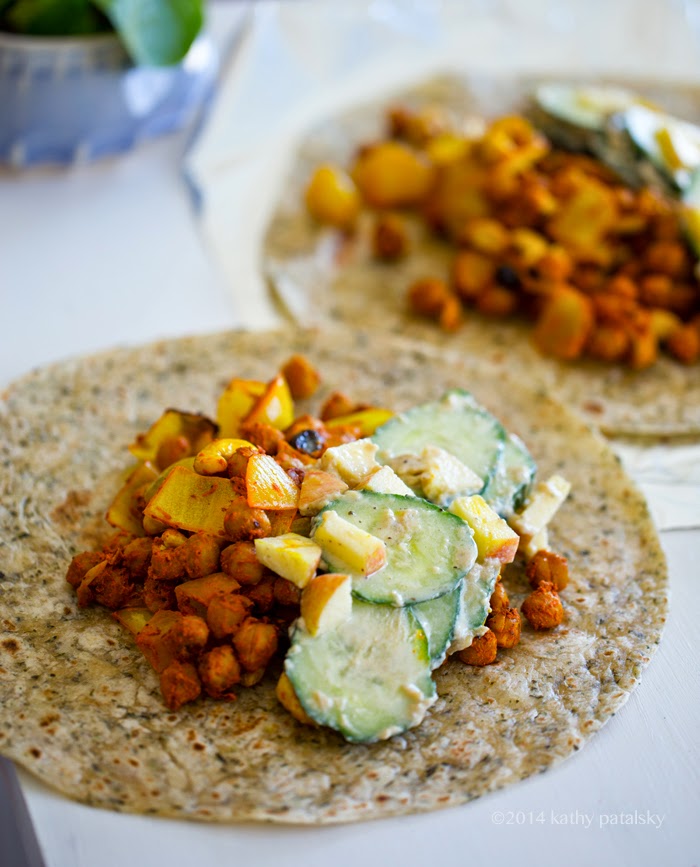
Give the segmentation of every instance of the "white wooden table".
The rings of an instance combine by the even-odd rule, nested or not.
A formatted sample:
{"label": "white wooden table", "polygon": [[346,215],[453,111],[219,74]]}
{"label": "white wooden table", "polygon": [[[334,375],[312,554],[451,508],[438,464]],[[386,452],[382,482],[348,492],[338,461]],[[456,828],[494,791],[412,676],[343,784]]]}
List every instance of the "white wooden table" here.
{"label": "white wooden table", "polygon": [[[671,573],[672,608],[664,639],[641,684],[627,704],[580,753],[545,774],[458,809],[356,826],[302,830],[251,826],[221,827],[112,814],[72,803],[22,773],[21,778],[48,867],[139,867],[232,864],[355,867],[390,867],[405,863],[583,865],[694,865],[700,858],[697,825],[700,803],[700,667],[698,655],[700,529],[662,533]],[[237,325],[236,302],[204,248],[179,171],[186,136],[181,135],[147,145],[124,158],[70,171],[41,170],[17,177],[0,173],[0,387],[37,364],[122,343],[132,344],[161,337]],[[219,7],[213,21],[216,32],[225,35],[237,10]]]}

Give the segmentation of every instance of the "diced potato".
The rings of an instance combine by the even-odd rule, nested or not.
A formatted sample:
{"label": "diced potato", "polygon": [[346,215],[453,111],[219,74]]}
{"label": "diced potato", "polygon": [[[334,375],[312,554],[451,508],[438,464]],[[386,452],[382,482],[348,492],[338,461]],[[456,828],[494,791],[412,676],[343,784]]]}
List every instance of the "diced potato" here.
{"label": "diced potato", "polygon": [[193,532],[200,531],[211,535],[225,537],[224,517],[230,505],[238,494],[231,480],[224,478],[203,476],[183,466],[175,466],[169,472],[163,484],[146,506],[145,515],[164,524]]}
{"label": "diced potato", "polygon": [[136,643],[139,648],[155,671],[161,673],[175,658],[175,652],[172,644],[168,642],[168,634],[173,627],[181,621],[183,616],[180,612],[162,610],[155,613],[139,632],[136,637]]}
{"label": "diced potato", "polygon": [[319,575],[312,579],[303,591],[301,599],[301,615],[308,631],[312,636],[331,630],[351,616],[352,604],[351,588],[352,582],[349,575],[333,573]]}
{"label": "diced potato", "polygon": [[263,565],[300,588],[304,588],[316,573],[322,554],[321,548],[308,538],[294,533],[287,533],[279,536],[264,538],[255,540],[255,548],[258,559]]}
{"label": "diced potato", "polygon": [[299,489],[290,477],[270,455],[256,454],[249,459],[246,471],[246,485],[248,505],[252,508],[276,510],[297,509],[299,497]]}
{"label": "diced potato", "polygon": [[219,426],[219,433],[221,437],[233,437],[237,436],[241,422],[252,410],[257,400],[261,398],[267,387],[265,383],[252,380],[246,380],[233,378],[219,398],[217,409],[217,422]]}
{"label": "diced potato", "polygon": [[435,173],[434,168],[424,155],[400,142],[392,141],[383,141],[363,151],[353,169],[353,176],[364,199],[372,206],[382,208],[401,207],[420,203],[430,191],[434,181]]}
{"label": "diced potato", "polygon": [[394,471],[390,466],[384,466],[368,477],[360,486],[360,489],[373,491],[381,493],[386,493],[410,496],[415,496],[414,492],[408,487]]}
{"label": "diced potato", "polygon": [[205,616],[207,608],[215,596],[232,594],[239,590],[240,584],[235,578],[223,572],[218,572],[182,583],[175,587],[175,594],[179,610],[184,614],[191,615]]}
{"label": "diced potato", "polygon": [[566,499],[570,491],[571,486],[569,482],[561,476],[553,475],[547,480],[539,483],[530,497],[525,509],[511,518],[510,523],[514,530],[522,536],[535,537],[551,520],[556,512]]}
{"label": "diced potato", "polygon": [[376,455],[378,448],[376,444],[367,439],[363,439],[329,448],[323,454],[320,465],[323,470],[335,474],[351,487],[357,486],[381,466],[376,460]]}
{"label": "diced potato", "polygon": [[348,490],[348,485],[337,475],[320,470],[311,469],[306,472],[301,486],[298,506],[301,516],[314,516],[333,499]]}
{"label": "diced potato", "polygon": [[513,561],[517,552],[519,544],[519,536],[508,525],[486,502],[481,496],[476,495],[468,497],[460,497],[453,501],[449,510],[468,523],[473,532],[473,537],[477,547],[479,561],[482,562],[487,559],[495,559],[502,563],[509,563]]}
{"label": "diced potato", "polygon": [[455,456],[443,449],[435,446],[425,446],[420,456],[423,468],[420,478],[420,483],[426,497],[439,505],[445,505],[456,496],[466,496],[481,490],[483,486],[483,480]]}
{"label": "diced potato", "polygon": [[335,512],[331,510],[322,513],[321,520],[314,530],[313,539],[323,550],[324,554],[344,563],[350,571],[368,576],[382,568],[386,563],[386,549],[384,541],[370,534],[342,518]]}
{"label": "diced potato", "polygon": [[311,215],[320,222],[340,228],[350,228],[358,216],[361,203],[358,191],[352,179],[344,170],[332,165],[321,165],[316,169],[306,190],[305,197],[306,205]]}
{"label": "diced potato", "polygon": [[566,360],[575,359],[580,355],[592,330],[594,323],[593,307],[589,298],[570,287],[563,285],[553,292],[547,299],[534,329],[533,336],[534,343],[543,354]]}

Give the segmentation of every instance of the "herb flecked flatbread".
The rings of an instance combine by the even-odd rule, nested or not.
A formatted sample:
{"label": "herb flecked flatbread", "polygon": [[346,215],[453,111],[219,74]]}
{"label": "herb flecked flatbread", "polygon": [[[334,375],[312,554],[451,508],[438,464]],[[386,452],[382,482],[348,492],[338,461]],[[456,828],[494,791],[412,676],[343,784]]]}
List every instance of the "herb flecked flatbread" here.
{"label": "herb flecked flatbread", "polygon": [[[230,333],[170,341],[67,362],[31,373],[7,390],[0,415],[0,751],[67,796],[108,809],[226,822],[249,820],[297,823],[350,822],[457,805],[543,770],[579,749],[625,702],[659,641],[667,611],[667,568],[644,502],[603,440],[544,393],[532,391],[486,367],[401,340],[346,330],[334,332]],[[330,730],[310,729],[296,722],[276,701],[274,670],[256,687],[241,690],[236,702],[201,700],[172,713],[162,704],[157,677],[124,629],[104,609],[80,609],[64,576],[72,555],[97,542],[108,532],[103,517],[125,463],[125,446],[168,406],[213,413],[216,397],[232,375],[267,379],[292,352],[305,352],[323,374],[326,392],[340,387],[354,398],[403,409],[455,387],[468,388],[530,446],[542,478],[557,471],[571,480],[573,492],[551,526],[551,544],[569,559],[571,581],[564,595],[566,623],[550,633],[537,634],[524,622],[521,644],[500,653],[496,664],[476,669],[451,660],[436,673],[439,699],[420,726],[386,742],[366,746],[350,745]],[[504,578],[512,603],[519,606],[529,589],[521,567],[513,565]]]}
{"label": "herb flecked flatbread", "polygon": [[[472,118],[475,123],[520,109],[538,81],[471,77],[443,77],[361,107],[340,113],[318,125],[301,141],[283,186],[281,199],[266,236],[264,251],[265,270],[276,297],[289,315],[302,326],[332,321],[371,327],[422,339],[511,371],[527,371],[528,381],[538,381],[607,434],[633,436],[699,436],[700,432],[700,369],[697,364],[686,366],[662,356],[651,368],[641,371],[585,360],[568,363],[541,356],[531,344],[531,328],[526,322],[493,320],[470,310],[460,330],[452,335],[410,313],[405,292],[414,280],[428,276],[447,277],[451,255],[447,246],[428,236],[423,226],[413,225],[414,244],[409,255],[397,263],[383,264],[372,259],[366,220],[352,239],[342,238],[334,231],[319,229],[306,211],[303,191],[316,166],[326,162],[348,166],[359,144],[377,140],[385,135],[384,118],[387,105],[399,103],[414,107],[426,104],[443,106],[460,118]],[[605,82],[629,87],[681,117],[692,119],[700,116],[700,92],[695,88],[631,81]]]}

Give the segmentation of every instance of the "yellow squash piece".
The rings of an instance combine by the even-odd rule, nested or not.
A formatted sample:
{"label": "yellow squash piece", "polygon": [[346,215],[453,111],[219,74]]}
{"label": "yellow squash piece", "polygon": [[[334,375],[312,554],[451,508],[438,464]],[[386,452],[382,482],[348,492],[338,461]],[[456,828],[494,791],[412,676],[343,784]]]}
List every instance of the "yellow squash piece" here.
{"label": "yellow squash piece", "polygon": [[146,506],[145,515],[169,526],[193,532],[204,532],[214,536],[225,537],[224,518],[226,512],[237,494],[232,481],[226,478],[203,476],[183,466],[175,466],[169,472],[164,482]]}
{"label": "yellow squash piece", "polygon": [[278,375],[268,383],[263,393],[246,416],[244,420],[246,424],[255,423],[267,424],[279,429],[283,430],[290,426],[294,419],[294,404],[288,384],[282,375]]}
{"label": "yellow squash piece", "polygon": [[149,620],[153,617],[153,613],[147,608],[126,608],[113,613],[113,617],[133,635],[137,636]]}
{"label": "yellow squash piece", "polygon": [[138,435],[133,443],[128,446],[129,450],[137,459],[145,461],[155,461],[158,451],[166,441],[179,437],[185,437],[189,442],[193,451],[202,448],[204,444],[215,437],[217,432],[217,425],[204,415],[183,412],[173,409],[168,409],[149,429],[146,433]]}
{"label": "yellow squash piece", "polygon": [[249,414],[256,402],[265,392],[267,385],[263,382],[233,378],[219,398],[217,409],[217,422],[219,426],[220,437],[235,437],[238,433],[241,422]]}
{"label": "yellow squash piece", "polygon": [[294,482],[271,456],[263,454],[252,455],[248,462],[246,472],[246,484],[248,505],[252,508],[276,510],[296,509],[299,501],[299,489]]}
{"label": "yellow squash piece", "polygon": [[142,516],[138,508],[136,499],[138,491],[155,480],[159,474],[153,464],[147,461],[136,466],[128,476],[125,482],[116,495],[105,516],[109,524],[136,536],[144,536]]}
{"label": "yellow squash piece", "polygon": [[368,408],[370,409],[361,410],[336,417],[325,422],[326,427],[331,431],[341,427],[350,426],[358,428],[361,437],[367,437],[372,435],[378,427],[382,425],[395,415],[391,410],[380,408]]}

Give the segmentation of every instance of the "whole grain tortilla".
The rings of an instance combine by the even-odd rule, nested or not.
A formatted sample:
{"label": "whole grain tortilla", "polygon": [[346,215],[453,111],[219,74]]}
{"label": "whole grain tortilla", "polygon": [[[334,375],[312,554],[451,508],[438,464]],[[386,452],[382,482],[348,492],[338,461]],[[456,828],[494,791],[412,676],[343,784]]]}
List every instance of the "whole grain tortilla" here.
{"label": "whole grain tortilla", "polygon": [[[579,749],[627,699],[659,641],[667,610],[667,579],[664,558],[644,501],[603,440],[543,392],[531,391],[481,365],[398,339],[345,329],[333,332],[229,333],[171,341],[70,361],[32,373],[8,389],[0,414],[0,750],[57,790],[86,803],[116,810],[225,822],[248,820],[296,823],[346,822],[454,806],[541,771]],[[440,698],[419,727],[378,745],[349,745],[335,732],[301,726],[278,705],[273,691],[278,670],[230,703],[201,699],[175,713],[164,708],[157,677],[124,629],[102,608],[79,609],[64,576],[72,555],[98,542],[107,529],[102,518],[126,461],[125,446],[168,406],[214,413],[217,395],[232,376],[269,378],[292,352],[306,353],[324,374],[323,394],[340,387],[356,399],[404,409],[456,387],[468,388],[527,442],[540,466],[540,478],[557,470],[570,480],[574,491],[555,519],[550,540],[570,560],[571,582],[564,594],[565,625],[538,635],[524,621],[521,644],[499,652],[497,664],[475,669],[451,660],[435,674]],[[513,604],[520,605],[528,589],[521,567],[509,567],[504,580]]]}
{"label": "whole grain tortilla", "polygon": [[[316,166],[327,161],[348,166],[358,146],[385,136],[384,116],[388,105],[399,103],[410,105],[439,104],[478,129],[483,119],[522,108],[536,83],[544,80],[466,76],[437,78],[419,86],[329,118],[308,133],[297,149],[264,244],[264,269],[274,293],[289,316],[302,325],[338,321],[368,326],[423,339],[460,352],[468,358],[486,359],[506,370],[527,371],[528,380],[538,382],[609,435],[644,436],[700,436],[700,365],[685,366],[664,356],[648,370],[638,371],[588,360],[567,363],[540,356],[530,342],[531,325],[515,321],[501,322],[469,310],[465,324],[456,334],[447,334],[435,324],[410,314],[406,300],[407,287],[416,279],[427,276],[447,276],[453,253],[415,220],[411,226],[414,241],[410,254],[398,263],[385,264],[374,261],[370,253],[368,214],[352,239],[318,227],[305,210],[303,192]],[[630,88],[684,118],[700,120],[700,88],[625,80],[602,82]]]}

